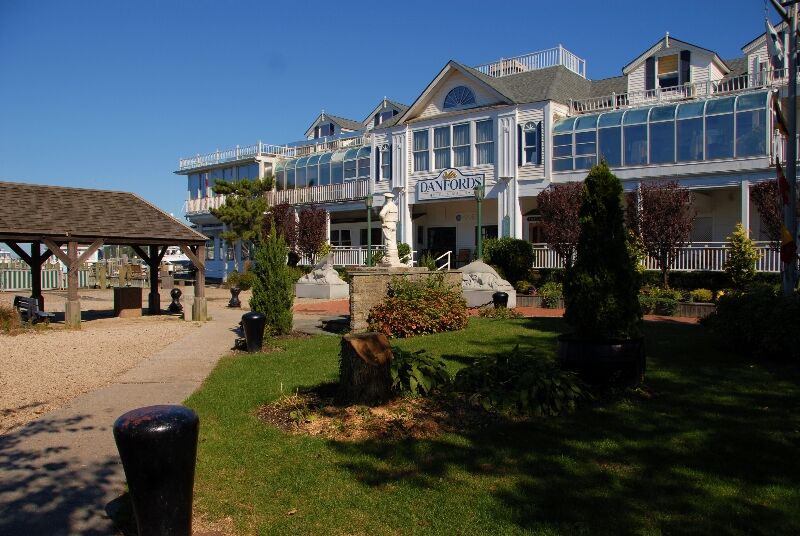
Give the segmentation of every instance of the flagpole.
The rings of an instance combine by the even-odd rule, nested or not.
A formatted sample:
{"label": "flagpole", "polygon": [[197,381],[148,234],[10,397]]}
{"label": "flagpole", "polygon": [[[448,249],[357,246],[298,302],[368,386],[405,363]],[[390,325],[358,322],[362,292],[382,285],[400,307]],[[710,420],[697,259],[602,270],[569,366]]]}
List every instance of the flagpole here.
{"label": "flagpole", "polygon": [[[796,1],[789,7],[790,29],[789,46],[788,117],[790,135],[787,146],[787,170],[789,186],[789,203],[784,208],[784,223],[796,245],[798,230],[796,214],[797,180],[797,75],[798,70],[797,57],[798,38],[797,34],[798,24],[797,17],[798,13]],[[797,255],[793,254],[790,262],[785,263],[784,268],[782,289],[785,296],[791,295],[797,285],[798,280],[797,261]]]}

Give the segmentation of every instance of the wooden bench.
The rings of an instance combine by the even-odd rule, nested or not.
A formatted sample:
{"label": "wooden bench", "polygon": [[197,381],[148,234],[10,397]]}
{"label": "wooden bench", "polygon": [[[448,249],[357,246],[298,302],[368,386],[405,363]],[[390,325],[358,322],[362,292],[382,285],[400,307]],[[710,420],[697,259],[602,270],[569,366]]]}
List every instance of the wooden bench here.
{"label": "wooden bench", "polygon": [[55,314],[39,310],[38,300],[36,298],[20,296],[15,296],[13,306],[20,312],[21,321],[35,323],[42,320],[53,318]]}

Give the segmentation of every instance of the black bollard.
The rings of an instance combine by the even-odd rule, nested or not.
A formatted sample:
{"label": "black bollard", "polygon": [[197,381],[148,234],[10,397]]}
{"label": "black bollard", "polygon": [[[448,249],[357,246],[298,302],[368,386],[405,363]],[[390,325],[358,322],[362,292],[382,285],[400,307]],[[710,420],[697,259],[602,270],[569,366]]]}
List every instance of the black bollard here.
{"label": "black bollard", "polygon": [[263,313],[253,312],[243,314],[241,322],[243,329],[248,352],[257,352],[262,350],[264,329],[266,324],[266,317]]}
{"label": "black bollard", "polygon": [[191,536],[192,500],[199,420],[197,415],[189,408],[172,405],[157,405],[132,410],[119,417],[114,424],[113,433],[124,469],[138,527],[138,534],[142,536]]}
{"label": "black bollard", "polygon": [[183,311],[183,307],[180,302],[180,298],[182,294],[181,290],[177,288],[173,288],[170,292],[170,295],[172,299],[172,303],[168,306],[168,311],[174,313],[179,313]]}
{"label": "black bollard", "polygon": [[230,290],[231,296],[230,300],[227,306],[233,308],[241,308],[241,303],[238,296],[242,290],[238,287],[232,287],[228,290]]}
{"label": "black bollard", "polygon": [[509,296],[507,292],[499,292],[499,291],[492,294],[494,307],[496,309],[502,307],[507,308]]}

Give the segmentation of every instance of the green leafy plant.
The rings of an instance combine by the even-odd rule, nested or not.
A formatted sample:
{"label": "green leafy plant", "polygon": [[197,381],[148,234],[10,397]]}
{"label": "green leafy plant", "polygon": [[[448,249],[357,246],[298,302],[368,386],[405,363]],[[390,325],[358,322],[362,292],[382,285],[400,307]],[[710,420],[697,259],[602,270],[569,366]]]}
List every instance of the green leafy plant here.
{"label": "green leafy plant", "polygon": [[446,284],[442,273],[436,272],[422,279],[414,280],[403,278],[396,278],[390,283],[387,297],[371,309],[368,316],[369,330],[382,332],[388,336],[403,337],[464,329],[468,321],[466,302],[459,286]]}
{"label": "green leafy plant", "polygon": [[235,271],[228,274],[226,283],[225,284],[226,288],[231,288],[236,287],[242,290],[247,290],[252,288],[254,276],[252,271],[240,272]]}
{"label": "green leafy plant", "polygon": [[579,238],[575,264],[565,273],[564,294],[566,309],[565,318],[572,327],[576,337],[586,340],[611,340],[635,337],[640,333],[641,311],[638,299],[639,277],[628,249],[621,205],[622,186],[618,178],[613,175],[605,163],[601,163],[592,168],[585,181],[580,218],[581,233]]}
{"label": "green leafy plant", "polygon": [[260,312],[266,315],[266,323],[265,332],[269,334],[278,334],[282,335],[291,333],[292,327],[292,308],[294,297],[293,285],[294,280],[286,263],[287,249],[285,242],[281,237],[276,236],[275,226],[273,225],[267,238],[257,246],[255,254],[255,264],[252,270],[253,276],[252,296],[249,303],[252,311]]}
{"label": "green leafy plant", "polygon": [[576,375],[562,370],[554,361],[544,358],[529,351],[522,351],[517,345],[512,351],[479,360],[458,372],[455,377],[454,388],[485,408],[503,413],[522,415],[556,415],[574,410],[580,401],[588,396]]}
{"label": "green leafy plant", "polygon": [[406,243],[399,243],[397,246],[398,256],[401,262],[406,262],[410,259],[411,253],[411,247]]}
{"label": "green leafy plant", "polygon": [[439,357],[432,356],[424,350],[413,352],[405,351],[396,347],[392,348],[393,358],[391,364],[392,387],[399,394],[418,396],[424,396],[429,394],[435,389],[450,383],[451,377],[443,360]]}
{"label": "green leafy plant", "polygon": [[732,235],[727,238],[730,244],[727,258],[724,265],[724,270],[728,276],[734,288],[739,289],[745,289],[755,278],[756,273],[755,264],[760,257],[753,241],[749,238],[748,234],[741,223],[738,223]]}
{"label": "green leafy plant", "polygon": [[0,304],[0,332],[8,333],[12,333],[22,328],[23,325],[20,319],[19,312],[13,307]]}
{"label": "green leafy plant", "polygon": [[654,314],[666,316],[670,316],[674,314],[677,308],[678,303],[683,297],[682,292],[676,289],[666,289],[654,286],[645,286],[640,290],[639,297],[640,305],[644,314]]}
{"label": "green leafy plant", "polygon": [[712,302],[713,298],[713,294],[711,290],[702,288],[692,290],[689,294],[691,298],[692,302],[705,303]]}
{"label": "green leafy plant", "polygon": [[550,281],[542,285],[537,289],[537,293],[542,299],[542,306],[545,308],[555,308],[559,306],[561,298],[563,297],[563,286],[561,283]]}
{"label": "green leafy plant", "polygon": [[483,242],[483,254],[485,262],[496,267],[509,282],[513,284],[522,279],[526,279],[533,264],[534,258],[532,246],[530,242],[523,240],[511,238],[504,238],[500,239],[488,239]]}
{"label": "green leafy plant", "polygon": [[533,286],[531,282],[527,280],[519,280],[514,286],[514,287],[518,294],[530,294],[533,289]]}
{"label": "green leafy plant", "polygon": [[419,267],[425,267],[429,269],[427,270],[433,271],[437,270],[436,262],[434,257],[431,253],[427,252],[419,259],[418,264]]}
{"label": "green leafy plant", "polygon": [[373,266],[377,266],[382,260],[385,256],[385,252],[382,250],[376,250],[372,253],[371,258],[371,265]]}
{"label": "green leafy plant", "polygon": [[478,315],[483,318],[504,319],[521,318],[523,315],[516,310],[505,307],[496,308],[491,305],[487,306],[484,306],[478,309]]}

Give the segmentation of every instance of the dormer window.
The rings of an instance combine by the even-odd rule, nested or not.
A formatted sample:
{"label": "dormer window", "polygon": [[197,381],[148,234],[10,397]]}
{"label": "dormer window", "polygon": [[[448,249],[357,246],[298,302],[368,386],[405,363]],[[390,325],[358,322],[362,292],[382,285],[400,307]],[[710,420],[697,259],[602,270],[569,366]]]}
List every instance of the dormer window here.
{"label": "dormer window", "polygon": [[657,57],[652,56],[646,59],[645,66],[645,89],[650,90],[675,87],[681,86],[691,82],[691,54],[689,50],[684,50],[676,53]]}
{"label": "dormer window", "polygon": [[323,137],[332,136],[334,133],[334,124],[332,123],[319,124],[315,129],[315,139]]}
{"label": "dormer window", "polygon": [[476,100],[472,90],[465,86],[457,86],[450,91],[445,97],[443,107],[445,109],[458,108],[475,104]]}
{"label": "dormer window", "polygon": [[659,57],[657,61],[658,75],[658,84],[660,88],[674,87],[679,85],[679,72],[678,68],[679,64],[679,57],[677,53],[672,55]]}

